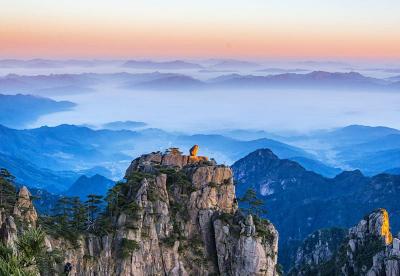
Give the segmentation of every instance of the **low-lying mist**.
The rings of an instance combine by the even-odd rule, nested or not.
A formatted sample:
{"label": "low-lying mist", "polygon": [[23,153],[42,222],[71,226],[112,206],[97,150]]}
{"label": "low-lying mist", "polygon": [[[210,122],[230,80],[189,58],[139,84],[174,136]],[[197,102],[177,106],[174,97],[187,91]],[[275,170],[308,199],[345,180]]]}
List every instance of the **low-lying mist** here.
{"label": "low-lying mist", "polygon": [[151,91],[125,90],[112,85],[96,87],[92,93],[58,96],[52,98],[59,100],[68,100],[77,104],[76,108],[69,111],[51,114],[42,117],[31,126],[52,125],[57,125],[61,123],[99,125],[107,122],[121,120],[132,120],[146,122],[150,127],[189,132],[194,132],[233,128],[260,129],[277,132],[288,131],[295,131],[302,132],[318,129],[324,129],[352,124],[375,125],[382,125],[400,128],[399,114],[400,110],[400,94],[389,92],[336,91],[296,90],[219,90]]}

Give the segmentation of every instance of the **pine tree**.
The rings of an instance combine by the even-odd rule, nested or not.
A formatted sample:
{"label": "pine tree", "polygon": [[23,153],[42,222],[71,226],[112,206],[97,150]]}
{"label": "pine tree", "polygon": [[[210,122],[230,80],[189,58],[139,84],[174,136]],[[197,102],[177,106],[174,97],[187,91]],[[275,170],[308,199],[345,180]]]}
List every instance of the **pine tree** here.
{"label": "pine tree", "polygon": [[7,170],[2,168],[1,170],[0,168],[0,208],[4,208],[7,212],[11,213],[16,201],[16,189],[14,183],[14,176],[11,175]]}
{"label": "pine tree", "polygon": [[257,193],[253,188],[249,188],[241,198],[239,198],[239,201],[243,203],[244,207],[243,205],[242,211],[243,209],[247,214],[251,214],[260,217],[266,214],[266,209],[262,207],[264,206],[264,202],[257,197]]}
{"label": "pine tree", "polygon": [[64,228],[68,227],[68,224],[71,219],[71,214],[72,210],[71,205],[72,205],[71,200],[71,198],[67,197],[61,197],[57,202],[54,210],[52,211],[54,212],[56,221]]}
{"label": "pine tree", "polygon": [[57,273],[54,269],[56,263],[61,263],[63,259],[61,255],[55,250],[48,252],[45,243],[45,232],[39,228],[30,228],[21,235],[19,237],[16,243],[18,254],[14,253],[13,249],[7,247],[0,243],[0,275],[18,275],[22,276],[45,275],[54,275]]}
{"label": "pine tree", "polygon": [[71,201],[71,204],[72,222],[71,222],[73,230],[80,232],[84,231],[85,229],[85,223],[87,215],[87,211],[84,204],[80,201],[79,197],[72,197],[70,203]]}
{"label": "pine tree", "polygon": [[101,209],[101,206],[102,200],[101,200],[103,197],[99,195],[90,194],[87,196],[88,200],[85,203],[88,216],[87,217],[87,221],[86,226],[87,224],[87,230],[95,231],[96,218],[99,213]]}
{"label": "pine tree", "polygon": [[106,214],[111,217],[112,216],[118,214],[120,210],[120,206],[123,202],[121,191],[121,184],[117,183],[115,186],[108,190],[107,194],[104,200],[107,203]]}

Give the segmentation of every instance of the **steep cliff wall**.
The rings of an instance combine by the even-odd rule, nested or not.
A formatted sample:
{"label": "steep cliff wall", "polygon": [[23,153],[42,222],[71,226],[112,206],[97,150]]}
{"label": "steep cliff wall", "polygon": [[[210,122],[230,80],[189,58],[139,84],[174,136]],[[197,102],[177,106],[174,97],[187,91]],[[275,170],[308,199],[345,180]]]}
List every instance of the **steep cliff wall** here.
{"label": "steep cliff wall", "polygon": [[72,263],[71,275],[232,275],[277,275],[277,257],[278,235],[273,225],[267,221],[243,215],[238,209],[231,169],[200,156],[185,156],[175,149],[164,154],[159,152],[144,155],[134,160],[126,172],[126,182],[117,184],[110,193],[114,195],[113,206],[109,206],[111,230],[107,234],[82,236],[75,245],[62,238],[47,237],[47,245],[50,251],[61,247],[64,253],[64,263]]}

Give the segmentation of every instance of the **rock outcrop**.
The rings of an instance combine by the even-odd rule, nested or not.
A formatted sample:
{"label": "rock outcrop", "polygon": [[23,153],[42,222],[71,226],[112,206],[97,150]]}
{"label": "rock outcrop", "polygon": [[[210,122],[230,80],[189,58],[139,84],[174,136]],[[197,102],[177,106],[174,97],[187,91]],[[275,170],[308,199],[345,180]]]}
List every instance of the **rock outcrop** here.
{"label": "rock outcrop", "polygon": [[20,188],[16,199],[12,214],[8,212],[3,208],[0,211],[0,239],[3,244],[8,247],[13,249],[15,252],[16,248],[16,242],[18,238],[18,234],[25,229],[32,227],[36,227],[38,216],[31,199],[30,194],[27,188],[24,186]]}
{"label": "rock outcrop", "polygon": [[126,183],[118,184],[114,189],[117,205],[112,211],[111,224],[114,232],[100,236],[85,236],[80,239],[77,246],[73,246],[63,239],[48,238],[48,249],[63,248],[65,255],[64,262],[73,264],[70,275],[231,275],[239,276],[262,275],[277,276],[277,257],[278,235],[273,225],[267,221],[243,215],[238,209],[231,169],[227,166],[219,165],[205,157],[183,155],[176,149],[172,149],[165,153],[157,152],[144,155],[134,160],[126,172]]}
{"label": "rock outcrop", "polygon": [[20,188],[17,199],[16,204],[15,204],[13,213],[14,217],[26,222],[27,226],[30,227],[35,227],[38,216],[35,208],[32,202],[30,193],[27,188],[24,186]]}
{"label": "rock outcrop", "polygon": [[[343,266],[342,264],[341,270],[345,275],[357,274],[373,276],[383,275],[388,276],[392,276],[399,275],[400,263],[400,251],[393,247],[393,238],[390,230],[389,217],[387,211],[384,209],[378,209],[367,216],[357,224],[358,225],[350,229],[348,238],[346,255],[347,259]],[[399,240],[396,239],[395,243],[398,244]],[[393,274],[393,271],[397,271],[398,272]]]}
{"label": "rock outcrop", "polygon": [[195,145],[189,150],[190,156],[197,156],[198,150],[199,150],[199,146],[197,145]]}
{"label": "rock outcrop", "polygon": [[[330,258],[324,258],[321,262],[309,261],[309,255],[318,255],[318,251],[321,247],[316,247],[307,255],[303,255],[297,260],[295,268],[291,270],[291,275],[357,275],[380,276],[396,276],[400,275],[400,239],[392,237],[390,230],[389,217],[386,209],[378,209],[365,217],[355,226],[350,229],[346,237],[333,253]],[[298,251],[298,254],[304,248],[304,244]],[[298,265],[303,263],[303,267]]]}
{"label": "rock outcrop", "polygon": [[308,236],[303,242],[301,246],[297,249],[295,257],[295,263],[293,268],[289,271],[288,275],[315,275],[316,270],[318,270],[320,265],[324,264],[332,258],[339,248],[344,239],[346,238],[348,231],[344,229],[338,228],[329,228],[327,229],[318,230]]}

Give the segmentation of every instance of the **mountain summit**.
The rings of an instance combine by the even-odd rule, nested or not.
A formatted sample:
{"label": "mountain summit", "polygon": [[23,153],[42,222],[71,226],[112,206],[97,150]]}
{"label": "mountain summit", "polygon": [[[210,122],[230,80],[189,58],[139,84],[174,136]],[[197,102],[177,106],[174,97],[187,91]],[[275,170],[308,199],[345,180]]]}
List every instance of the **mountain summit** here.
{"label": "mountain summit", "polygon": [[[94,196],[87,202],[88,215],[83,215],[80,207],[71,213],[72,219],[64,214],[64,208],[52,223],[49,217],[42,218],[45,222],[46,238],[42,245],[46,252],[60,252],[63,265],[55,267],[56,272],[68,271],[72,275],[262,275],[273,276],[277,275],[277,257],[278,233],[270,222],[248,212],[244,214],[238,208],[231,168],[223,165],[217,165],[215,161],[209,161],[207,157],[197,156],[198,147],[193,147],[190,155],[184,155],[176,148],[172,148],[165,152],[155,152],[143,155],[133,161],[126,172],[125,181],[118,184],[108,191],[106,208],[95,220],[93,215],[98,197]],[[19,239],[15,225],[9,244]],[[87,222],[80,228],[80,218],[89,218]],[[1,214],[0,219],[8,216]],[[5,232],[6,236],[1,238],[11,237]]]}

